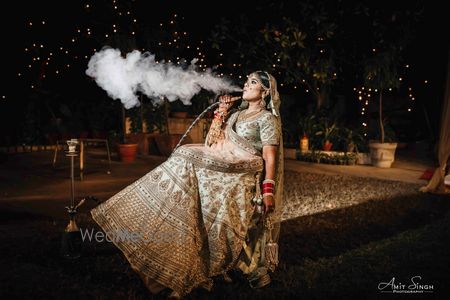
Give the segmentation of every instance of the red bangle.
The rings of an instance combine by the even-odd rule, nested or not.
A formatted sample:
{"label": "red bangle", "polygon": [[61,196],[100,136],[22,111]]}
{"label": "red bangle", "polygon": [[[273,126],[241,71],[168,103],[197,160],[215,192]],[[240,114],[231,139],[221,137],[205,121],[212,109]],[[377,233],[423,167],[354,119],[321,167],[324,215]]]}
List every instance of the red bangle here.
{"label": "red bangle", "polygon": [[266,188],[274,188],[274,184],[270,183],[263,183],[263,186],[261,187]]}

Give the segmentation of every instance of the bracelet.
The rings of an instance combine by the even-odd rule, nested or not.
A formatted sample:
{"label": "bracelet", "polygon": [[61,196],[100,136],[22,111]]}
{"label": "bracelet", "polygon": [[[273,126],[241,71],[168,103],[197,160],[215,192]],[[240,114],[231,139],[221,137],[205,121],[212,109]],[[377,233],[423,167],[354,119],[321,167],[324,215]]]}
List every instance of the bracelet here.
{"label": "bracelet", "polygon": [[265,183],[273,183],[271,184],[275,185],[275,181],[271,179],[266,179],[263,181],[263,185]]}
{"label": "bracelet", "polygon": [[265,198],[267,196],[274,196],[274,194],[272,193],[263,193],[262,197]]}

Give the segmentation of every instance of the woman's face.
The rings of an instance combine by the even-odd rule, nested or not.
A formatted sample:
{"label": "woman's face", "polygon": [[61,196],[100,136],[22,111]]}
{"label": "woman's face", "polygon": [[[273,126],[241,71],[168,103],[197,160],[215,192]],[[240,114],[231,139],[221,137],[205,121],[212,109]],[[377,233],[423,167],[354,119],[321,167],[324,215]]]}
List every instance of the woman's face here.
{"label": "woman's face", "polygon": [[263,92],[263,88],[256,76],[252,75],[250,75],[244,85],[242,99],[248,101],[248,102],[257,101],[261,100]]}

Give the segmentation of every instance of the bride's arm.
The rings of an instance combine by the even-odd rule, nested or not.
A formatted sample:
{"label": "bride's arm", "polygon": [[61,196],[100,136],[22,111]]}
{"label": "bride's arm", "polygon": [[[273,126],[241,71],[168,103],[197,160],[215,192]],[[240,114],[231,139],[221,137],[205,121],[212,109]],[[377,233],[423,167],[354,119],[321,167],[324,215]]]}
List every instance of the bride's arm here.
{"label": "bride's arm", "polygon": [[225,122],[228,116],[230,108],[232,107],[234,103],[233,101],[236,97],[232,98],[230,95],[220,96],[219,102],[220,100],[219,108],[214,111],[214,117],[207,135],[206,138],[206,145],[210,146],[215,143],[221,138],[222,132],[222,126]]}
{"label": "bride's arm", "polygon": [[[265,145],[262,150],[262,155],[264,162],[265,176],[265,180],[274,181],[275,177],[276,158],[277,152],[277,147],[279,146],[273,145]],[[273,195],[263,195],[264,213],[271,212],[274,208],[275,203]]]}

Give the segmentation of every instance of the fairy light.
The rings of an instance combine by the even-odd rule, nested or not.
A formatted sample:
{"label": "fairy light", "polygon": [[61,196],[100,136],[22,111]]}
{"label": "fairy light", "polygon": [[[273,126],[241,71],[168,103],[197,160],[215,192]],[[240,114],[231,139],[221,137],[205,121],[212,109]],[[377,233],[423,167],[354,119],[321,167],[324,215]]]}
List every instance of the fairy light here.
{"label": "fairy light", "polygon": [[[54,57],[56,62],[60,62],[61,66],[54,65],[54,69],[48,74],[57,75],[61,75],[70,68],[74,67],[73,63],[69,64],[67,60],[75,61],[80,58],[89,59],[89,55],[85,53],[79,53],[80,47],[74,48],[77,44],[81,43],[83,38],[88,39],[94,35],[92,28],[76,25],[73,29],[74,35],[67,40],[70,44],[70,46],[60,44],[55,48],[62,52],[52,53],[45,53],[39,52],[37,57],[35,52],[30,59],[34,62],[42,61],[45,65],[49,66],[50,57]],[[205,45],[203,40],[198,41],[199,45],[195,46],[183,44],[184,47],[176,46],[179,44],[188,36],[188,32],[179,29],[178,24],[177,14],[174,14],[172,20],[168,20],[170,25],[169,30],[178,29],[172,32],[172,40],[159,41],[158,46],[171,46],[180,49],[197,49],[199,56],[199,62],[202,62],[199,66],[203,71],[207,71],[206,57],[205,52],[201,49],[200,45]],[[102,38],[109,38],[119,32],[119,27],[123,24],[115,22],[110,25],[111,31],[97,34]],[[33,52],[37,48],[45,49],[43,45],[38,43],[33,43],[32,47],[24,48],[27,53]],[[128,15],[128,20],[129,24],[138,24],[138,18],[133,18],[132,14],[129,10],[122,13]],[[170,63],[175,63],[179,64],[186,63],[186,60],[182,59],[178,56],[176,60],[174,59],[164,58]],[[117,0],[113,0],[112,6],[116,11],[116,16],[121,14]],[[26,70],[31,70],[43,65],[31,63]],[[85,3],[82,7],[88,9],[92,9],[92,4]],[[31,26],[35,25],[32,19],[25,23]],[[128,31],[133,35],[137,34],[136,29]],[[24,78],[23,73],[16,72],[17,76]],[[40,78],[47,78],[46,74],[39,74]],[[45,20],[39,20],[38,23],[46,24]],[[64,61],[60,61],[58,56],[63,56]],[[44,69],[43,72],[50,72],[50,70]],[[165,26],[161,21],[160,27]],[[223,57],[223,52],[218,55]],[[94,47],[93,52],[97,51]],[[236,68],[239,65],[234,64]],[[223,72],[220,76],[224,76]],[[232,72],[229,76],[233,76]]]}

